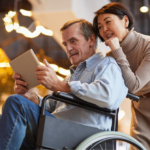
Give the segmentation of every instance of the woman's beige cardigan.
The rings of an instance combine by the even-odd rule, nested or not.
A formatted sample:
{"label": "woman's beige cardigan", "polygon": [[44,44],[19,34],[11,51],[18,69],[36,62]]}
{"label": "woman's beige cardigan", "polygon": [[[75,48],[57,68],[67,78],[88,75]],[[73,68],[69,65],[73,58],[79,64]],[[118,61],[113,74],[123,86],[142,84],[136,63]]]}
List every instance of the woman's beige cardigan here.
{"label": "woman's beige cardigan", "polygon": [[[133,32],[133,28],[128,34],[121,44],[121,48],[118,49],[114,51],[109,52],[107,55],[112,56],[115,58],[120,67],[122,71],[123,77],[125,81],[125,83],[129,90],[129,92],[133,93],[138,96],[150,92],[150,36],[143,35],[134,31]],[[145,146],[147,150],[150,150],[150,97],[148,98],[144,98],[140,97],[140,99],[138,103],[136,102],[132,102],[131,107],[132,112],[131,127],[131,135],[138,140]]]}

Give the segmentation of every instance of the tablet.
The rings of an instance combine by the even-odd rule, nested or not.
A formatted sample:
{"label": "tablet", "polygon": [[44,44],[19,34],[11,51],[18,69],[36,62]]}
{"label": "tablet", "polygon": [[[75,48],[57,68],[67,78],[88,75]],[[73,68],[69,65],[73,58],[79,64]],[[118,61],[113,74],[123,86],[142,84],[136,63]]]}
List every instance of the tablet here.
{"label": "tablet", "polygon": [[38,83],[36,78],[35,71],[37,67],[40,63],[38,59],[32,49],[31,49],[27,51],[13,60],[9,63],[15,73],[21,75],[21,79],[27,82],[28,83],[27,88],[29,89],[34,87],[40,84]]}

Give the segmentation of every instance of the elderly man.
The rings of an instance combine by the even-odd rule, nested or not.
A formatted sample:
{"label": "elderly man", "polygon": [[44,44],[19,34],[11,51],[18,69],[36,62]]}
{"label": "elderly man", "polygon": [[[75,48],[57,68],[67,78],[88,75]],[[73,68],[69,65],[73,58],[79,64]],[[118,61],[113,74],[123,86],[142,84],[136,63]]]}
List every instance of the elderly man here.
{"label": "elderly man", "polygon": [[[96,53],[96,36],[94,32],[92,24],[82,19],[66,22],[61,29],[62,37],[62,43],[65,47],[65,51],[72,65],[70,69],[71,73],[64,81],[60,81],[57,77],[54,70],[51,67],[46,60],[44,60],[45,66],[39,65],[36,70],[36,77],[39,83],[48,89],[54,91],[60,91],[70,93],[70,92],[76,96],[86,101],[97,105],[101,107],[112,109],[117,109],[127,94],[127,89],[124,83],[122,76],[121,71],[114,59],[110,57],[103,57],[101,53]],[[31,149],[35,147],[37,133],[37,129],[40,110],[41,101],[42,99],[32,90],[26,89],[27,83],[20,80],[20,76],[16,73],[13,77],[15,81],[15,85],[14,90],[17,94],[11,96],[6,100],[0,122],[0,150],[17,150],[25,147]],[[110,130],[112,121],[109,117],[95,112],[74,106],[68,105],[67,104],[50,100],[46,107],[50,110],[45,114],[58,118],[97,128],[104,130]],[[52,114],[48,113],[51,112]]]}

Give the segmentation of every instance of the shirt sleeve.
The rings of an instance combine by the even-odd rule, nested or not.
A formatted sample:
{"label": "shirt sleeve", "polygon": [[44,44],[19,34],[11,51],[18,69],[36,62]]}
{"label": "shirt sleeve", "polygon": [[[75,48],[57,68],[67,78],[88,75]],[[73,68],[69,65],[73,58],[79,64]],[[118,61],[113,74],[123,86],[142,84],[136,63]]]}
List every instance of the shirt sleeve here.
{"label": "shirt sleeve", "polygon": [[130,92],[132,93],[136,93],[137,92],[147,84],[150,80],[150,50],[150,46],[144,51],[143,58],[143,59],[141,63],[135,72],[132,71],[130,67],[130,65],[127,59],[126,60],[126,55],[123,53],[122,48],[116,49],[118,50],[112,51],[112,52],[116,60],[122,71],[123,77],[125,81],[126,86],[128,87]]}
{"label": "shirt sleeve", "polygon": [[97,73],[93,82],[89,84],[87,83],[82,83],[79,81],[74,81],[68,82],[69,85],[71,89],[71,92],[78,97],[86,101],[97,105],[101,107],[112,109],[117,109],[126,96],[128,90],[124,83],[124,80],[123,80],[121,71],[118,65],[114,63],[110,63],[106,68],[102,75],[99,71],[99,73]]}
{"label": "shirt sleeve", "polygon": [[39,100],[39,104],[40,108],[42,105],[42,101],[43,97],[41,97],[41,96],[37,94]]}

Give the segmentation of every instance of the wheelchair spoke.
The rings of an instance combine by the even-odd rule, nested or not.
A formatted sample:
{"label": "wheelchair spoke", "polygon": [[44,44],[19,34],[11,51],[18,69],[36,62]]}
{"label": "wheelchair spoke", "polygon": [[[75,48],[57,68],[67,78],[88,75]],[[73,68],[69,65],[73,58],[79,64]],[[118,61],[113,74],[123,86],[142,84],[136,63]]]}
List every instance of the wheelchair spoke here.
{"label": "wheelchair spoke", "polygon": [[76,149],[77,150],[146,150],[143,145],[132,137],[131,137],[128,135],[118,132],[109,131],[107,132],[98,133],[88,138],[79,145]]}
{"label": "wheelchair spoke", "polygon": [[[117,140],[113,140],[110,142],[111,141],[107,142],[99,143],[99,141],[89,146],[86,150],[142,150],[133,145],[126,142],[126,141]],[[115,149],[113,143],[116,143]]]}
{"label": "wheelchair spoke", "polygon": [[102,146],[100,145],[101,150],[103,150]]}

